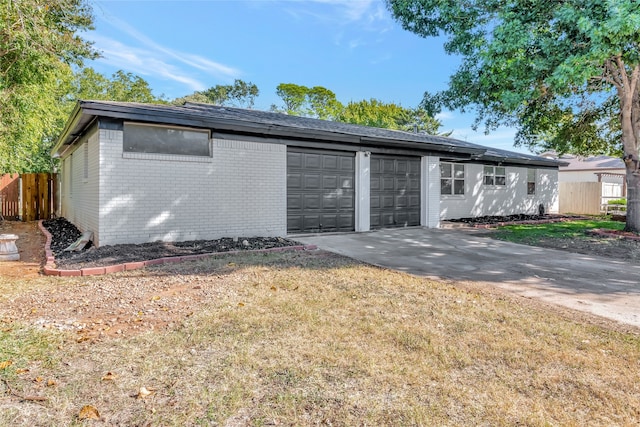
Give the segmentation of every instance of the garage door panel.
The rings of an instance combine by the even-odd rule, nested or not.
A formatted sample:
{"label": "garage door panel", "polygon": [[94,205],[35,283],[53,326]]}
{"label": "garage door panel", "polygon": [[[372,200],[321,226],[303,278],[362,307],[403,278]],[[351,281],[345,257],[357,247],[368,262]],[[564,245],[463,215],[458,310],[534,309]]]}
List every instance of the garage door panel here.
{"label": "garage door panel", "polygon": [[326,195],[323,197],[322,210],[324,213],[328,210],[333,211],[337,210],[339,198],[337,196],[333,195]]}
{"label": "garage door panel", "polygon": [[303,165],[304,169],[320,169],[322,164],[322,159],[320,155],[319,154],[301,153],[303,156],[304,162],[303,160]]}
{"label": "garage door panel", "polygon": [[382,195],[381,197],[380,195],[381,204],[380,208],[387,209],[392,209],[395,205],[395,196],[393,195]]}
{"label": "garage door panel", "polygon": [[375,176],[372,173],[370,181],[370,191],[374,192],[380,189],[380,178]]}
{"label": "garage door panel", "polygon": [[294,209],[298,210],[303,208],[303,203],[302,196],[301,194],[297,194],[291,195],[291,194],[287,196],[287,206],[289,206],[293,209]]}
{"label": "garage door panel", "polygon": [[344,175],[340,177],[340,185],[339,187],[343,189],[348,189],[350,190],[354,188],[354,178],[351,176],[346,176]]}
{"label": "garage door panel", "polygon": [[353,231],[355,222],[355,196],[354,185],[355,157],[354,153],[342,152],[331,152],[308,149],[289,148],[288,152],[287,173],[287,198],[289,202],[287,206],[288,226],[288,233],[296,233],[330,231]]}
{"label": "garage door panel", "polygon": [[302,194],[303,201],[302,208],[304,211],[315,210],[320,210],[322,205],[322,201],[320,196],[316,194]]}
{"label": "garage door panel", "polygon": [[302,153],[298,153],[293,152],[289,153],[288,152],[287,161],[287,165],[293,168],[301,169],[303,165],[303,158]]}
{"label": "garage door panel", "polygon": [[343,171],[347,171],[354,172],[355,170],[355,160],[354,162],[355,157],[341,157],[340,160],[340,169]]}
{"label": "garage door panel", "polygon": [[341,165],[339,157],[334,155],[327,155],[323,156],[323,169],[326,170],[339,170]]}
{"label": "garage door panel", "polygon": [[333,189],[338,188],[339,177],[332,175],[329,176],[323,176],[323,181],[322,188],[325,189]]}
{"label": "garage door panel", "polygon": [[302,176],[299,172],[294,174],[288,174],[287,177],[287,186],[288,188],[297,189],[302,189]]}
{"label": "garage door panel", "polygon": [[339,205],[338,206],[340,210],[345,210],[350,211],[354,209],[354,199],[348,198],[339,198],[338,200]]}
{"label": "garage door panel", "polygon": [[373,154],[371,158],[370,214],[370,225],[372,229],[378,228],[412,226],[420,224],[420,157],[408,157]]}

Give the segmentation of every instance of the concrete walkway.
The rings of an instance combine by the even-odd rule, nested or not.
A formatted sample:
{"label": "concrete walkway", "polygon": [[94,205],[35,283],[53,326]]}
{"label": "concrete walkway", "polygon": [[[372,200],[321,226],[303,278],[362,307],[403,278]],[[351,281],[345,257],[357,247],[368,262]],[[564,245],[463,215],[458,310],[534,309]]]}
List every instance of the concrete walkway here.
{"label": "concrete walkway", "polygon": [[499,241],[479,236],[472,231],[462,230],[407,228],[358,233],[295,237],[295,240],[372,264],[427,277],[466,281],[483,282],[522,296],[533,298],[602,316],[623,323],[640,327],[640,265],[600,257],[590,256]]}

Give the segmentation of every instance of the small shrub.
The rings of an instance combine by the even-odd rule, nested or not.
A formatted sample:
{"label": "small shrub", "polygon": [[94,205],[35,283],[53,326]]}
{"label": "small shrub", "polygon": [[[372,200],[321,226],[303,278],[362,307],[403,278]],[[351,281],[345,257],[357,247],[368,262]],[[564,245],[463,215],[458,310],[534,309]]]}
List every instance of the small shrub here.
{"label": "small shrub", "polygon": [[608,205],[626,205],[627,203],[627,202],[626,198],[621,198],[619,199],[615,199],[607,201]]}

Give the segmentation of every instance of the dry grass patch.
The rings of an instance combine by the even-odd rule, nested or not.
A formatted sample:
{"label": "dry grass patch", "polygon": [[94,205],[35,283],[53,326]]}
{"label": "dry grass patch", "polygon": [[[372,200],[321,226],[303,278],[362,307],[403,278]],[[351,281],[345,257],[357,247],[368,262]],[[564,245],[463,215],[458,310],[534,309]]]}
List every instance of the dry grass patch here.
{"label": "dry grass patch", "polygon": [[[0,360],[13,360],[13,364],[0,372],[0,425],[81,425],[78,413],[85,404],[94,405],[106,425],[459,425],[636,425],[640,420],[640,340],[638,335],[573,321],[554,313],[555,308],[538,309],[523,299],[420,278],[359,264],[344,258],[320,252],[234,256],[116,275],[106,278],[59,279],[59,286],[76,290],[140,280],[147,286],[197,288],[200,296],[191,308],[194,314],[163,330],[79,342],[75,333],[36,329],[27,318],[0,331]],[[43,403],[19,398],[27,394],[47,397]],[[50,387],[34,381],[35,377],[54,380]],[[139,388],[144,387],[151,393],[143,397]]]}

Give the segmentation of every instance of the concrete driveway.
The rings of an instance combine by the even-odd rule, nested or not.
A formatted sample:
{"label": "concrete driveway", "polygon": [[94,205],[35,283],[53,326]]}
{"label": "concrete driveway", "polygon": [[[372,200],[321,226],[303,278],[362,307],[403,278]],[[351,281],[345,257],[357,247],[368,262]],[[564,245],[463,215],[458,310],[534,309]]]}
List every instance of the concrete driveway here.
{"label": "concrete driveway", "polygon": [[361,233],[303,236],[296,236],[295,240],[372,264],[426,277],[466,281],[484,282],[524,297],[533,298],[602,316],[623,323],[640,327],[640,265],[600,257],[590,256],[499,241],[479,236],[473,231],[457,229],[404,228]]}

